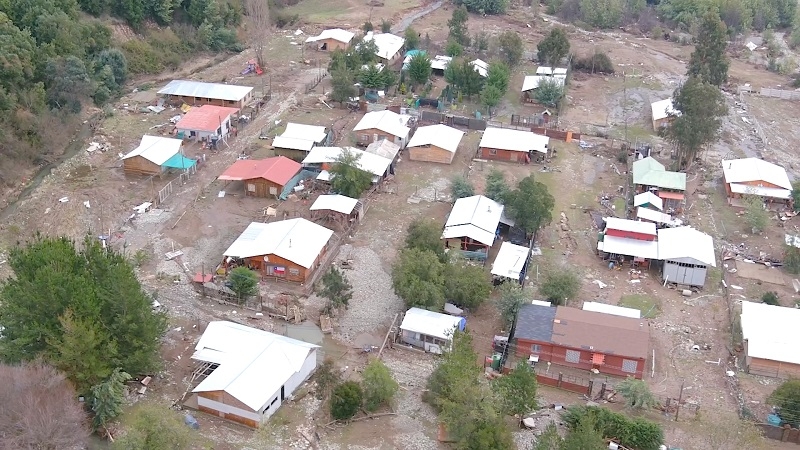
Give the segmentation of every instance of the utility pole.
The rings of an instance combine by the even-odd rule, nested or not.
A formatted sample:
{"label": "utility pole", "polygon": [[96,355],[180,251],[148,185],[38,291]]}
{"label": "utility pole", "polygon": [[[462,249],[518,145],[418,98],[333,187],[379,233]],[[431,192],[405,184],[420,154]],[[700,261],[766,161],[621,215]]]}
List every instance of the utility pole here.
{"label": "utility pole", "polygon": [[627,107],[627,103],[626,80],[626,74],[623,70],[623,104],[624,126],[624,139],[627,146],[628,140],[628,128]]}
{"label": "utility pole", "polygon": [[684,388],[684,382],[682,382],[678,400],[676,407],[675,419],[676,423],[678,420],[679,414]]}

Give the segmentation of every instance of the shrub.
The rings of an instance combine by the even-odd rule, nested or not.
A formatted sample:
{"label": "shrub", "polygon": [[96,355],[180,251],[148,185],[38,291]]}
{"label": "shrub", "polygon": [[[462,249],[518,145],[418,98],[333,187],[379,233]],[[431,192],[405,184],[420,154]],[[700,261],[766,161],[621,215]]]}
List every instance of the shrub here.
{"label": "shrub", "polygon": [[593,419],[597,430],[606,438],[616,438],[622,446],[639,450],[657,450],[664,440],[663,431],[658,424],[642,418],[629,418],[624,415],[605,408],[597,407],[575,406],[568,408],[566,412],[562,417],[570,429],[576,429],[581,420]]}
{"label": "shrub", "polygon": [[584,57],[576,57],[573,59],[572,68],[577,71],[589,73],[594,73],[613,74],[615,71],[613,64],[609,56],[605,52],[599,51],[592,55]]}
{"label": "shrub", "polygon": [[470,182],[467,179],[460,175],[456,175],[451,181],[451,193],[454,200],[467,197],[470,197],[474,195],[474,188]]}
{"label": "shrub", "polygon": [[769,291],[769,292],[764,293],[761,298],[762,302],[766,304],[775,306],[779,306],[779,297],[777,293],[773,291]]}
{"label": "shrub", "polygon": [[800,274],[800,248],[790,245],[786,245],[784,249],[784,255],[783,268],[791,274]]}
{"label": "shrub", "polygon": [[154,74],[159,73],[164,70],[164,66],[162,62],[159,54],[148,42],[135,39],[122,43],[121,48],[125,56],[128,63],[128,69],[131,74]]}
{"label": "shrub", "polygon": [[576,274],[568,270],[560,270],[549,273],[539,288],[539,292],[548,300],[558,305],[564,305],[568,299],[574,298],[580,288],[580,280]]}
{"label": "shrub", "polygon": [[374,411],[383,404],[387,404],[392,400],[398,389],[398,384],[393,378],[388,368],[378,359],[373,359],[367,366],[363,373],[363,383],[364,405],[365,409],[369,411]]}
{"label": "shrub", "polygon": [[331,416],[336,420],[347,420],[353,417],[358,411],[362,403],[363,395],[362,389],[358,383],[353,381],[347,381],[337,386],[332,392],[330,404]]}

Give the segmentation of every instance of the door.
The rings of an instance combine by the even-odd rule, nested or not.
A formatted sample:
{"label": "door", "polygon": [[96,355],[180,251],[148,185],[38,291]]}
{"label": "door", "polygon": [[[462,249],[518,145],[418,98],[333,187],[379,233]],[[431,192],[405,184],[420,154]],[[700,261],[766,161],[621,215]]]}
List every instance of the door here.
{"label": "door", "polygon": [[280,395],[281,401],[285,400],[285,386],[282,386],[281,389]]}

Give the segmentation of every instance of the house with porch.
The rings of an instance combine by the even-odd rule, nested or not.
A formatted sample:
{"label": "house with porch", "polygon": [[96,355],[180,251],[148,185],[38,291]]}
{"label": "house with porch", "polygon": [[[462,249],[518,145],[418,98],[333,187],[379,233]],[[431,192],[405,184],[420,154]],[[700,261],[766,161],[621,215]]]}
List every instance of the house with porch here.
{"label": "house with porch", "polygon": [[765,203],[792,206],[792,197],[791,193],[793,188],[785,169],[777,164],[771,163],[758,158],[742,158],[744,159],[722,160],[723,179],[729,204],[740,207],[744,206],[741,199],[747,195],[754,195],[762,198]]}
{"label": "house with porch", "polygon": [[240,110],[236,108],[218,106],[207,104],[199,107],[192,107],[175,125],[176,134],[182,138],[203,141],[208,141],[215,142],[216,139],[226,139],[233,129],[232,124],[232,116]]}
{"label": "house with porch", "polygon": [[658,259],[658,236],[656,227],[654,223],[609,217],[604,219],[605,227],[598,237],[597,250],[604,258],[612,263],[621,265],[629,261],[632,267],[649,267],[650,263]]}
{"label": "house with porch", "polygon": [[319,51],[327,51],[331,52],[337,50],[347,50],[350,46],[351,42],[355,35],[353,32],[338,28],[323,30],[319,35],[309,37],[305,40],[305,44],[314,43]]}
{"label": "house with porch", "polygon": [[155,175],[160,174],[170,169],[188,169],[195,165],[196,160],[185,158],[182,153],[182,140],[163,137],[144,135],[138,146],[130,152],[122,157],[124,174],[139,175]]}
{"label": "house with porch", "polygon": [[353,129],[358,143],[365,146],[371,143],[381,140],[388,140],[398,145],[402,150],[406,146],[410,132],[410,128],[406,126],[411,116],[401,115],[389,110],[375,111],[366,113]]}
{"label": "house with porch", "polygon": [[253,99],[253,87],[185,80],[173,80],[158,92],[158,94],[164,96],[171,102],[181,102],[191,106],[196,105],[212,105],[242,109]]}
{"label": "house with porch", "polygon": [[333,234],[333,231],[303,218],[296,218],[269,223],[255,222],[251,223],[223,254],[224,258],[223,264],[227,271],[238,266],[248,267],[258,272],[264,277],[271,277],[287,281],[302,283],[306,282],[321,264],[328,249],[328,244]]}
{"label": "house with porch", "polygon": [[282,192],[289,181],[301,171],[301,164],[283,156],[277,156],[260,160],[237,160],[217,178],[224,181],[240,181],[244,183],[246,196],[277,198]]}
{"label": "house with porch", "polygon": [[532,160],[540,160],[548,155],[549,147],[549,137],[530,132],[507,128],[497,128],[489,127],[483,132],[478,151],[480,158],[493,160],[513,162],[528,163]]}
{"label": "house with porch", "polygon": [[703,287],[707,277],[708,267],[716,267],[716,259],[712,236],[688,226],[671,228],[665,228],[658,230],[658,259],[663,261],[662,274],[663,283],[675,283],[682,286]]}
{"label": "house with porch", "polygon": [[667,171],[664,165],[659,162],[649,155],[648,157],[635,161],[632,166],[632,174],[635,193],[651,192],[663,200],[663,210],[679,212],[682,211],[685,200],[686,180],[686,173]]}
{"label": "house with porch", "polygon": [[461,198],[456,201],[447,219],[442,236],[445,241],[445,248],[470,252],[476,252],[483,255],[482,260],[486,257],[490,248],[494,245],[504,206],[482,195],[476,195],[469,197]]}
{"label": "house with porch", "polygon": [[276,156],[284,156],[299,162],[303,160],[308,153],[312,149],[317,146],[325,146],[329,144],[330,138],[328,131],[325,126],[316,126],[289,122],[281,135],[274,138],[272,144],[273,150]]}

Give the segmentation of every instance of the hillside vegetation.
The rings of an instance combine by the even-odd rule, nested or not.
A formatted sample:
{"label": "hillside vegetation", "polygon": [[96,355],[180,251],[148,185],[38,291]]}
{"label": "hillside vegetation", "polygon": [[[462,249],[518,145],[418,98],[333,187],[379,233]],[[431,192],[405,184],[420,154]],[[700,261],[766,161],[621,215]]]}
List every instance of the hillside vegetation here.
{"label": "hillside vegetation", "polygon": [[[102,106],[119,94],[130,74],[154,74],[169,68],[174,69],[192,52],[207,50],[241,50],[235,30],[242,20],[242,4],[236,0],[0,0],[0,156],[0,182],[9,186],[19,183],[20,168],[48,160],[48,155],[60,152],[74,128],[76,115],[87,105]],[[124,21],[138,33],[137,38],[122,42],[113,42],[108,16]]]}

